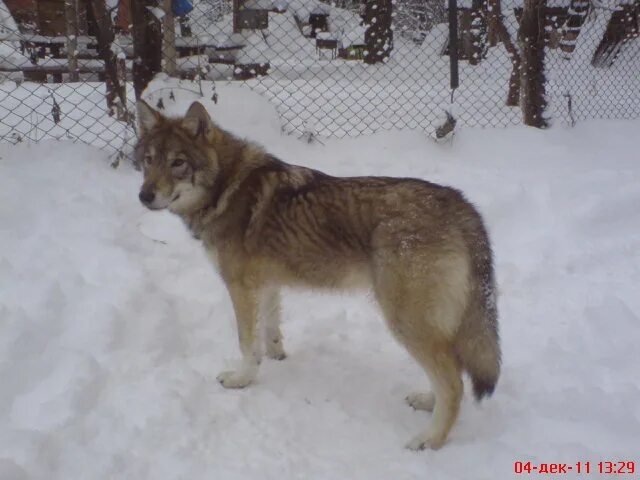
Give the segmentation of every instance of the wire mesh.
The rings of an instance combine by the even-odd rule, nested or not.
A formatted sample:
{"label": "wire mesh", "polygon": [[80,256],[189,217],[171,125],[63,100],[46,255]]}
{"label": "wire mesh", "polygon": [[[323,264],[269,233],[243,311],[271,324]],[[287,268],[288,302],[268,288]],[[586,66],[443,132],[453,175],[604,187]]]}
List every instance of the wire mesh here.
{"label": "wire mesh", "polygon": [[[518,88],[525,80],[518,62],[528,39],[522,37],[520,24],[527,2],[538,2],[537,25],[544,39],[544,71],[538,72],[546,100],[545,117],[551,122],[573,123],[590,118],[640,118],[640,0],[552,0],[459,0],[457,7],[458,38],[450,45],[447,3],[441,0],[159,0],[145,2],[161,34],[162,70],[169,75],[202,83],[240,84],[267,97],[277,108],[285,131],[299,135],[344,136],[368,134],[387,129],[420,129],[431,134],[448,119],[455,118],[458,125],[497,127],[522,123],[522,113],[518,104]],[[131,12],[133,0],[0,0],[0,141],[36,141],[47,138],[70,138],[119,151],[126,150],[134,138],[132,71],[135,62]],[[449,51],[458,48],[460,85],[453,93],[449,83]]]}

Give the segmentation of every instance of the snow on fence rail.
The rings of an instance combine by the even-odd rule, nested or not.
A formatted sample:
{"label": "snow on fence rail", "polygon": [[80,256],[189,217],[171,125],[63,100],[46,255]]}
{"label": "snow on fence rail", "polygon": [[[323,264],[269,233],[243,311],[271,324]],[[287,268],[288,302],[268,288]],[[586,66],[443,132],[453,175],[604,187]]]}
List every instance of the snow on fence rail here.
{"label": "snow on fence rail", "polygon": [[[148,81],[160,70],[185,80],[181,85],[166,89],[166,98],[156,100],[158,108],[175,96],[176,87],[203,93],[215,91],[215,83],[240,83],[266,96],[277,107],[285,131],[308,136],[343,136],[367,134],[384,129],[411,128],[433,133],[448,118],[455,118],[457,124],[477,126],[506,126],[524,121],[520,106],[532,101],[539,108],[526,123],[543,125],[555,121],[570,123],[589,118],[640,118],[640,0],[608,0],[596,3],[585,0],[515,0],[457,1],[458,37],[450,42],[446,8],[440,0],[340,0],[331,4],[318,0],[198,0],[148,1],[59,0],[58,11],[50,0],[47,8],[25,9],[19,0],[0,0],[0,140],[13,142],[68,137],[123,152],[136,136],[132,105]],[[460,86],[452,92],[449,82],[450,53],[454,47],[459,57]],[[537,51],[525,31],[531,27],[539,33]]]}

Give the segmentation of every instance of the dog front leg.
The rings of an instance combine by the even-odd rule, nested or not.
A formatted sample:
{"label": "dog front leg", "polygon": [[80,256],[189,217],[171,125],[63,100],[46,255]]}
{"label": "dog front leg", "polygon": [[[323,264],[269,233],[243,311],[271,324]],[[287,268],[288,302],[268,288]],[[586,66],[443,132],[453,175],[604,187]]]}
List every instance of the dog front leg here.
{"label": "dog front leg", "polygon": [[241,284],[235,283],[227,286],[233,303],[236,318],[240,349],[242,354],[242,363],[237,370],[222,372],[216,379],[226,388],[243,388],[252,382],[257,375],[260,356],[260,351],[258,342],[257,325],[258,299],[255,291]]}

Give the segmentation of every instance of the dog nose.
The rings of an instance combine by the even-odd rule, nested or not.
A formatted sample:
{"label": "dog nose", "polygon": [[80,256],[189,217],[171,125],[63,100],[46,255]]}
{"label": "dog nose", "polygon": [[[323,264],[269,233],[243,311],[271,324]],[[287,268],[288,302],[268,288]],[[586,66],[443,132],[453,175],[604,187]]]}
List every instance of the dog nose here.
{"label": "dog nose", "polygon": [[146,191],[142,190],[139,194],[139,198],[142,203],[146,205],[148,205],[152,203],[154,199],[155,195],[155,193],[151,191]]}

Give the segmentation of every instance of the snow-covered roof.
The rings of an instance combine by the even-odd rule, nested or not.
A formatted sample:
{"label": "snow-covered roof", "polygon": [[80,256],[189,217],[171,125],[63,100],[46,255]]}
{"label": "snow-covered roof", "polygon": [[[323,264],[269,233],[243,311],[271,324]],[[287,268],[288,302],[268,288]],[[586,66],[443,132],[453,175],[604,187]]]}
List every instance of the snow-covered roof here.
{"label": "snow-covered roof", "polygon": [[12,16],[11,12],[5,5],[3,0],[0,0],[0,34],[16,33],[19,31],[16,23]]}
{"label": "snow-covered roof", "polygon": [[316,15],[329,15],[329,7],[325,5],[321,5],[319,4],[312,9],[310,13]]}
{"label": "snow-covered roof", "polygon": [[316,34],[316,38],[319,39],[329,40],[336,39],[336,34],[333,32],[317,32]]}
{"label": "snow-covered roof", "polygon": [[364,44],[364,38],[365,32],[367,27],[363,25],[361,26],[359,25],[348,31],[344,32],[341,38],[343,45],[345,48],[351,45],[360,45]]}
{"label": "snow-covered roof", "polygon": [[[11,67],[18,65],[29,63],[29,59],[21,53],[19,42],[13,40],[0,42],[0,66]],[[10,38],[20,36],[18,27],[9,10],[2,0],[0,0],[0,37]],[[16,74],[1,74],[0,81],[4,78],[8,77],[17,80]],[[22,77],[21,73],[17,76]]]}

